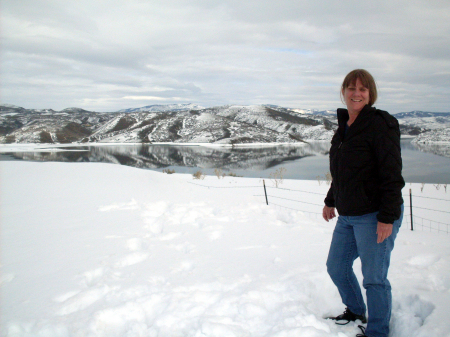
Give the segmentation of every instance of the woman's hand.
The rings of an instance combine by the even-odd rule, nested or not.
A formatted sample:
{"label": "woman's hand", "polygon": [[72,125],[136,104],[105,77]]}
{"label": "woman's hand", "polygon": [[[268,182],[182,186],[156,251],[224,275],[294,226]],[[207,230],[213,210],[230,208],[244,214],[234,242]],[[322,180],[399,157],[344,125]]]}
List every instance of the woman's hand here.
{"label": "woman's hand", "polygon": [[330,222],[328,221],[336,217],[335,210],[335,208],[333,207],[329,207],[325,205],[323,209],[323,218],[326,220],[324,221]]}
{"label": "woman's hand", "polygon": [[377,230],[376,234],[378,235],[377,242],[377,243],[381,243],[392,234],[393,226],[393,224],[388,224],[380,222],[378,222],[377,226]]}

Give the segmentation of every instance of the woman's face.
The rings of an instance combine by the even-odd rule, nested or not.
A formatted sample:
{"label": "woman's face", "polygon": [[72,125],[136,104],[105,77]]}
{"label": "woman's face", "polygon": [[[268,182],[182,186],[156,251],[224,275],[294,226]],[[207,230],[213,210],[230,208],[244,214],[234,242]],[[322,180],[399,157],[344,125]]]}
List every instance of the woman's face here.
{"label": "woman's face", "polygon": [[347,106],[348,111],[351,113],[359,113],[363,109],[365,105],[369,104],[369,89],[363,86],[359,78],[358,80],[357,78],[356,83],[350,85],[344,89],[343,94],[344,100]]}

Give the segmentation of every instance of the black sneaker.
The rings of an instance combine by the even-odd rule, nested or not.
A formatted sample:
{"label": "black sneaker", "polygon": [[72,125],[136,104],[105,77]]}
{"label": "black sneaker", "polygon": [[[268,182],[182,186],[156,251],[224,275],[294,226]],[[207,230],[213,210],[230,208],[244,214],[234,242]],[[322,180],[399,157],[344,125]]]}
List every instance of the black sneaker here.
{"label": "black sneaker", "polygon": [[361,325],[358,325],[358,328],[360,328],[362,332],[362,334],[357,334],[356,337],[370,337],[366,335],[365,332],[365,327]]}
{"label": "black sneaker", "polygon": [[352,321],[360,320],[363,323],[367,323],[367,319],[366,319],[365,315],[357,315],[352,312],[347,308],[346,308],[343,314],[339,315],[335,317],[328,317],[328,319],[336,320],[336,324],[341,325],[345,325]]}

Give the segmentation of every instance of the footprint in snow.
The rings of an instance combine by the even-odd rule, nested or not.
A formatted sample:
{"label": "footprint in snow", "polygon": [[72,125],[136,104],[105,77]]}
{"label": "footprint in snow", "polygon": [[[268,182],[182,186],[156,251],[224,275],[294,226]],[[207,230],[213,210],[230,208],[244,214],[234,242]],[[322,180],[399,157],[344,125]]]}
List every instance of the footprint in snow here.
{"label": "footprint in snow", "polygon": [[169,248],[172,248],[178,251],[183,252],[186,254],[187,254],[191,253],[195,251],[196,246],[186,241],[186,242],[179,244],[173,244],[169,245]]}
{"label": "footprint in snow", "polygon": [[85,272],[81,275],[81,279],[80,284],[87,287],[91,286],[95,284],[103,277],[104,273],[104,268],[101,267],[96,269]]}
{"label": "footprint in snow", "polygon": [[131,251],[138,251],[142,249],[142,239],[138,238],[131,238],[126,241],[126,247]]}
{"label": "footprint in snow", "polygon": [[140,263],[144,261],[149,257],[149,253],[140,252],[137,252],[130,254],[119,260],[115,265],[116,268],[121,268],[133,265]]}
{"label": "footprint in snow", "polygon": [[418,255],[411,258],[407,261],[408,264],[415,267],[421,268],[425,268],[430,266],[434,264],[440,260],[442,258],[438,255],[430,254],[421,254],[423,255]]}
{"label": "footprint in snow", "polygon": [[68,315],[85,309],[101,299],[108,293],[113,289],[107,286],[103,286],[72,294],[68,293],[57,298],[65,304],[61,309],[57,311],[56,315],[63,316]]}
{"label": "footprint in snow", "polygon": [[189,261],[185,261],[181,263],[178,268],[174,268],[173,271],[175,273],[184,272],[188,272],[192,271],[195,267],[193,263],[194,262]]}
{"label": "footprint in snow", "polygon": [[117,203],[110,205],[100,206],[98,210],[101,212],[106,212],[118,210],[133,210],[140,209],[140,206],[134,198],[130,202],[126,203]]}
{"label": "footprint in snow", "polygon": [[53,299],[54,302],[62,303],[66,301],[76,295],[80,293],[82,291],[80,290],[76,290],[74,291],[70,291],[61,295],[58,296],[54,298]]}
{"label": "footprint in snow", "polygon": [[140,214],[145,224],[144,228],[148,230],[154,234],[159,234],[163,232],[164,224],[165,223],[164,216],[168,209],[168,203],[162,201],[154,203],[148,204],[145,206],[146,210]]}
{"label": "footprint in snow", "polygon": [[420,329],[424,324],[426,320],[431,314],[434,311],[435,307],[432,303],[422,299],[419,295],[409,295],[405,297],[401,297],[396,301],[394,302],[393,309],[393,316],[391,322],[392,332],[390,333],[394,336],[403,337],[409,337],[413,331]]}
{"label": "footprint in snow", "polygon": [[158,239],[161,241],[169,241],[174,239],[182,235],[182,233],[180,232],[171,232],[164,235],[159,236]]}
{"label": "footprint in snow", "polygon": [[9,273],[2,275],[0,278],[0,285],[2,285],[6,283],[10,282],[15,278],[15,274],[11,273]]}

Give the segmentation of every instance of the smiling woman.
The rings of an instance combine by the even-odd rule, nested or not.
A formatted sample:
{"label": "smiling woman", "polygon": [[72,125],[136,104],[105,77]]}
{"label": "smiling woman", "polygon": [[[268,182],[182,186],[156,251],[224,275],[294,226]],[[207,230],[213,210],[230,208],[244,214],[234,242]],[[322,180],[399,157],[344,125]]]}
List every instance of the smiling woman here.
{"label": "smiling woman", "polygon": [[344,80],[341,89],[341,94],[348,109],[349,117],[349,121],[346,123],[350,126],[364,107],[366,105],[372,106],[377,101],[377,87],[374,79],[370,73],[363,69],[356,69],[349,73]]}
{"label": "smiling woman", "polygon": [[[367,71],[363,69],[355,69],[348,74],[345,78],[342,84],[341,89],[341,94],[344,95],[345,89],[348,89],[357,87],[357,83],[359,80],[359,87],[361,88],[367,89],[367,100],[368,98],[367,104],[371,106],[374,105],[378,97],[377,91],[377,87],[374,79],[372,75]],[[344,102],[347,103],[347,101]]]}
{"label": "smiling woman", "polygon": [[[340,90],[348,109],[338,109],[338,129],[333,137],[330,152],[330,169],[333,180],[325,201],[323,216],[326,222],[335,217],[335,207],[339,213],[327,261],[328,273],[338,289],[346,308],[343,314],[331,318],[341,325],[357,320],[367,324],[367,329],[361,325],[362,334],[356,335],[362,337],[375,336],[388,337],[392,304],[391,287],[387,277],[392,249],[403,218],[403,201],[401,191],[405,184],[402,174],[402,163],[400,145],[400,133],[398,121],[387,112],[371,107],[377,97],[377,91],[374,79],[366,70],[357,69],[347,74]],[[360,257],[367,298],[368,319],[366,319],[366,305],[362,295],[358,281],[353,271],[353,261]]]}

